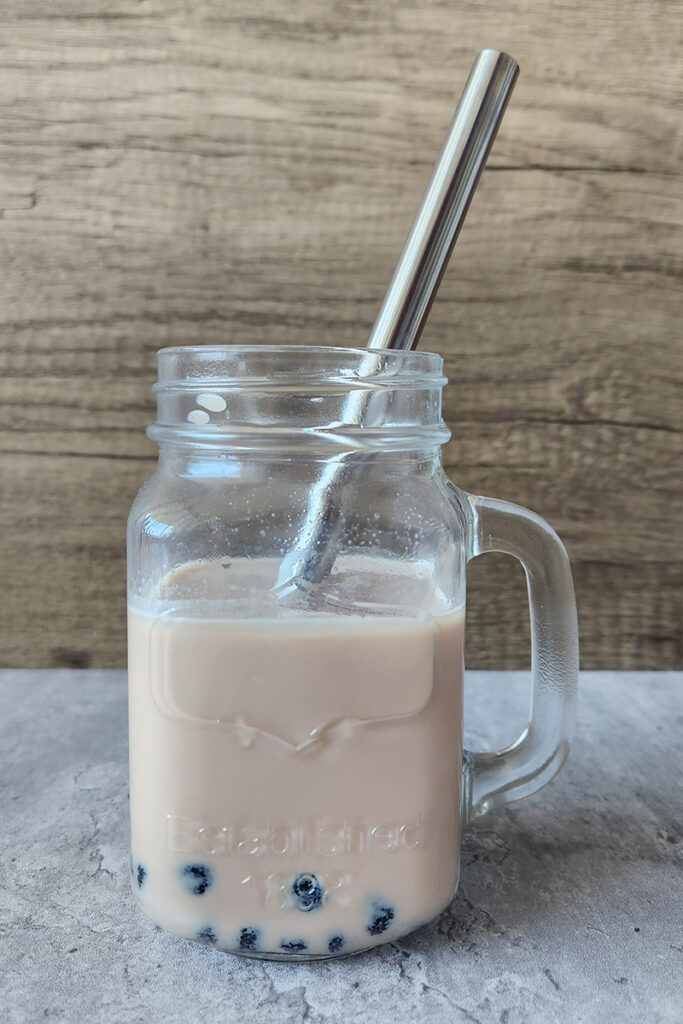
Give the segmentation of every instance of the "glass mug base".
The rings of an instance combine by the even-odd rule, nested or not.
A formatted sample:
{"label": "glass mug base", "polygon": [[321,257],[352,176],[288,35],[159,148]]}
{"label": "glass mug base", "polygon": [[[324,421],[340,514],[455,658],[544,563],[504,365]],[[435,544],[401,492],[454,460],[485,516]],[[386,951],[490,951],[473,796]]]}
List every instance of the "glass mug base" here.
{"label": "glass mug base", "polygon": [[[303,915],[290,905],[262,916],[238,914],[231,906],[202,905],[201,911],[189,911],[181,899],[174,906],[172,893],[166,892],[164,904],[157,891],[154,901],[142,894],[149,872],[131,859],[131,885],[138,908],[160,929],[176,936],[210,948],[252,959],[298,962],[337,959],[359,954],[403,938],[436,918],[449,904],[457,891],[459,879],[443,881],[439,901],[426,903],[420,908],[413,905],[409,917],[398,899],[393,904],[386,900],[383,905],[359,898],[342,914],[334,907],[334,899],[327,905],[328,894],[324,889],[314,915],[304,908]],[[406,877],[406,888],[410,889],[417,879]],[[250,920],[250,925],[236,923]]]}
{"label": "glass mug base", "polygon": [[365,952],[374,947],[366,947],[345,952],[321,954],[305,953],[284,953],[273,952],[255,953],[243,952],[239,950],[217,947],[223,952],[230,953],[247,959],[264,960],[280,962],[314,962],[348,958]]}

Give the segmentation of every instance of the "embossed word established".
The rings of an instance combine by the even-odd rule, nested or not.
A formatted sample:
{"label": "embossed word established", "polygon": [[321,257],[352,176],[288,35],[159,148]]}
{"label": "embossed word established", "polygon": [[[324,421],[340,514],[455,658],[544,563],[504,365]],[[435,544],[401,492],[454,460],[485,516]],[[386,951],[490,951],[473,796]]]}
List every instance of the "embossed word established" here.
{"label": "embossed word established", "polygon": [[169,850],[183,853],[256,857],[307,854],[333,855],[372,852],[390,852],[414,850],[424,844],[423,822],[399,824],[360,824],[344,822],[334,824],[324,821],[314,821],[285,825],[257,827],[249,825],[208,825],[196,819],[167,813],[167,837]]}

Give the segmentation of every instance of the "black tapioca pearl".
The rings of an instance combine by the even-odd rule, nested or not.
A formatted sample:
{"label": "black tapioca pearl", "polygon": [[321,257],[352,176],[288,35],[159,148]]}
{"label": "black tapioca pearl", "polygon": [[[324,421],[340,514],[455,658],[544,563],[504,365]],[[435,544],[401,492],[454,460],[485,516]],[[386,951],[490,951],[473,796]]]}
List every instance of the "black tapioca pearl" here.
{"label": "black tapioca pearl", "polygon": [[259,933],[258,929],[250,927],[245,927],[241,929],[239,937],[239,950],[250,950],[255,951],[258,947]]}
{"label": "black tapioca pearl", "polygon": [[288,940],[280,942],[280,948],[288,952],[299,952],[307,949],[307,943],[302,940]]}
{"label": "black tapioca pearl", "polygon": [[315,875],[309,872],[303,872],[296,876],[292,884],[292,891],[296,901],[296,905],[298,909],[305,912],[309,912],[318,908],[322,905],[324,892],[321,884]]}
{"label": "black tapioca pearl", "polygon": [[210,945],[216,945],[217,937],[214,929],[210,926],[206,926],[197,933],[196,937],[197,941]]}
{"label": "black tapioca pearl", "polygon": [[211,885],[213,881],[212,872],[208,866],[201,864],[187,864],[181,870],[181,876],[188,891],[199,896],[204,895]]}
{"label": "black tapioca pearl", "polygon": [[340,935],[336,935],[331,937],[328,943],[328,949],[330,953],[338,952],[342,948],[344,944],[344,937]]}
{"label": "black tapioca pearl", "polygon": [[372,935],[376,935],[381,934],[387,930],[395,916],[394,910],[391,906],[375,904],[373,908],[373,915],[370,923],[367,927],[367,931]]}

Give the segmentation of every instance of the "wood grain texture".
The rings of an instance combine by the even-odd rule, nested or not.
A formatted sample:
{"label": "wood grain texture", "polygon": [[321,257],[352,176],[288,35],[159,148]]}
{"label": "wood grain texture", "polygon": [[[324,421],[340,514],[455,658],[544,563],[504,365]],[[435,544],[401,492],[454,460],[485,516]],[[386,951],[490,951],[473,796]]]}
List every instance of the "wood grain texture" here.
{"label": "wood grain texture", "polygon": [[[672,0],[402,2],[221,0],[7,0],[0,10],[0,323],[3,339],[0,390],[0,663],[12,666],[124,664],[124,523],[129,502],[153,466],[154,449],[143,433],[154,414],[150,389],[158,346],[222,341],[364,345],[474,54],[485,44],[509,50],[523,66],[519,83],[421,344],[445,354],[450,383],[444,408],[454,435],[445,452],[450,474],[463,487],[527,504],[553,522],[567,544],[575,571],[585,668],[680,668],[683,609],[681,391],[680,6]],[[520,667],[529,659],[522,575],[511,560],[490,556],[472,564],[467,659],[472,667]]]}

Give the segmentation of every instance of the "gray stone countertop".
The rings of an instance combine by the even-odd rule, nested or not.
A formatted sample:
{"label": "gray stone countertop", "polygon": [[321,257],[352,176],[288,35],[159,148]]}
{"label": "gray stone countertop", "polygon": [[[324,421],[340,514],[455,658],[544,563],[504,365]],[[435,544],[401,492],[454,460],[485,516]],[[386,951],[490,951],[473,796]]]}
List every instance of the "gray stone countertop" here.
{"label": "gray stone countertop", "polygon": [[[683,1020],[683,747],[683,673],[583,673],[577,734],[570,759],[560,776],[542,793],[479,820],[465,834],[460,892],[440,918],[406,938],[359,956],[325,963],[289,964],[245,960],[161,933],[136,910],[129,888],[128,853],[125,673],[86,671],[0,671],[0,1022],[7,1024],[52,1020],[78,1024],[231,1024],[418,1024],[574,1024],[672,1024]],[[526,677],[512,673],[472,673],[468,678],[466,734],[471,748],[487,749],[511,740],[524,719]]]}

